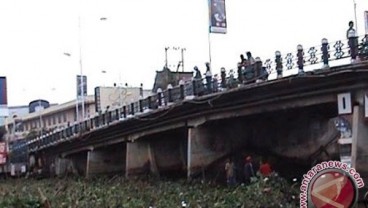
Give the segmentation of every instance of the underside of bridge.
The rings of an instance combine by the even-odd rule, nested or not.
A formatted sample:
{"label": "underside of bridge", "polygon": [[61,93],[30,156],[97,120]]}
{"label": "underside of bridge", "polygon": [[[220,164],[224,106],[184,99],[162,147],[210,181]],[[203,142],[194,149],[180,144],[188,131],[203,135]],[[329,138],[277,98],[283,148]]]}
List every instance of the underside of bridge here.
{"label": "underside of bridge", "polygon": [[[244,164],[244,158],[248,155],[252,156],[256,164],[262,159],[268,159],[273,166],[278,172],[290,175],[298,175],[298,172],[303,172],[305,168],[309,168],[312,163],[322,160],[337,158],[339,155],[337,142],[338,133],[335,127],[334,119],[337,115],[337,106],[333,103],[327,103],[327,104],[312,106],[304,108],[292,109],[278,111],[237,118],[216,121],[205,124],[203,127],[208,129],[212,151],[216,151],[220,155],[227,157],[232,157],[240,167]],[[215,158],[220,160],[220,166],[225,162],[219,158]]]}
{"label": "underside of bridge", "polygon": [[233,157],[241,166],[245,155],[252,155],[257,163],[263,157],[269,159],[275,169],[282,173],[287,172],[291,175],[295,175],[310,167],[312,163],[322,160],[338,158],[339,154],[338,146],[336,142],[338,135],[334,121],[337,115],[337,103],[326,103],[307,107],[276,111],[241,117],[206,122],[197,126],[189,126],[168,131],[144,136],[132,142],[127,143],[126,170],[126,176],[151,172],[157,175],[176,177],[201,175],[205,172],[215,172],[218,176],[218,169],[222,175],[224,158]]}

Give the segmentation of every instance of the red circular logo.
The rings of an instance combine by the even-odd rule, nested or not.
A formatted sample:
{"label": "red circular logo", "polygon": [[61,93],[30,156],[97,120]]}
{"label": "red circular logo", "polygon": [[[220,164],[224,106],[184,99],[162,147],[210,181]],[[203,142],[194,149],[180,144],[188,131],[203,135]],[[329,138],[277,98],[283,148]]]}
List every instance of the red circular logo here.
{"label": "red circular logo", "polygon": [[346,208],[351,207],[355,203],[357,194],[356,186],[354,182],[350,177],[343,172],[339,170],[326,170],[314,177],[312,184],[310,184],[309,194],[311,201],[316,208]]}

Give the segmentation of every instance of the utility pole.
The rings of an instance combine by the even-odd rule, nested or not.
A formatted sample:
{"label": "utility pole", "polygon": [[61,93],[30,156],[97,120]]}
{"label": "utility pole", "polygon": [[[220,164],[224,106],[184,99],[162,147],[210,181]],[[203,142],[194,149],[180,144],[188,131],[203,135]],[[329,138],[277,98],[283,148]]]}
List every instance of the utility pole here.
{"label": "utility pole", "polygon": [[181,48],[181,58],[182,68],[182,72],[184,72],[184,51],[186,51],[186,49],[185,48]]}
{"label": "utility pole", "polygon": [[168,68],[168,52],[167,51],[171,48],[169,47],[165,47],[165,68]]}

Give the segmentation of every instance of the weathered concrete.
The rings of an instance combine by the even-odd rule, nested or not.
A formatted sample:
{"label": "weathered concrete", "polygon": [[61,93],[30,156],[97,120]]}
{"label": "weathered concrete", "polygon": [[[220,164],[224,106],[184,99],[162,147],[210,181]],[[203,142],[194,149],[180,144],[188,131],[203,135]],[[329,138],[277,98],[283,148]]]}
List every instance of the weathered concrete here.
{"label": "weathered concrete", "polygon": [[88,151],[83,151],[85,152],[81,152],[74,154],[69,155],[65,157],[56,157],[55,160],[55,174],[58,176],[63,176],[67,174],[73,174],[75,175],[86,176],[87,170],[87,159]]}
{"label": "weathered concrete", "polygon": [[225,147],[224,143],[226,138],[222,138],[214,135],[210,133],[211,129],[202,126],[194,128],[188,128],[188,145],[187,162],[188,160],[187,167],[187,177],[191,177],[193,173],[194,174],[206,168],[210,164],[220,158],[227,154],[231,150]]}
{"label": "weathered concrete", "polygon": [[187,142],[185,139],[186,133],[181,130],[170,134],[162,134],[160,139],[155,139],[151,141],[152,152],[154,156],[154,160],[158,171],[162,175],[168,173],[175,177],[181,175],[185,174],[186,170],[186,163],[187,165],[186,158]]}
{"label": "weathered concrete", "polygon": [[338,155],[338,146],[336,143],[338,133],[335,127],[334,120],[336,114],[335,105],[329,104],[291,111],[280,111],[272,113],[260,114],[256,116],[222,120],[206,123],[197,127],[188,128],[187,176],[189,177],[205,169],[214,162],[218,160],[235,154],[244,156],[253,152],[257,152],[260,154],[268,154],[277,155],[281,157],[292,158],[303,160],[307,163],[310,163],[333,158]]}
{"label": "weathered concrete", "polygon": [[148,135],[127,144],[126,169],[126,176],[141,174],[145,174],[149,172],[156,175],[164,175],[169,174],[172,176],[179,175],[186,172],[186,151],[187,147],[186,140],[186,132],[183,127],[172,131],[163,132],[159,134],[154,134]]}
{"label": "weathered concrete", "polygon": [[368,147],[368,130],[367,121],[365,117],[364,116],[364,109],[362,105],[356,105],[355,107],[354,105],[353,120],[353,129],[352,152],[352,165],[361,176],[362,178],[367,179],[368,179],[368,151],[367,153]]}
{"label": "weathered concrete", "polygon": [[126,170],[125,174],[127,178],[131,175],[141,174],[144,173],[144,166],[148,161],[152,160],[151,152],[149,143],[144,141],[137,141],[135,142],[131,142],[127,143],[126,152]]}
{"label": "weathered concrete", "polygon": [[87,172],[87,177],[94,176],[100,174],[121,174],[125,173],[126,163],[126,143],[120,143],[110,146],[96,149],[88,151]]}

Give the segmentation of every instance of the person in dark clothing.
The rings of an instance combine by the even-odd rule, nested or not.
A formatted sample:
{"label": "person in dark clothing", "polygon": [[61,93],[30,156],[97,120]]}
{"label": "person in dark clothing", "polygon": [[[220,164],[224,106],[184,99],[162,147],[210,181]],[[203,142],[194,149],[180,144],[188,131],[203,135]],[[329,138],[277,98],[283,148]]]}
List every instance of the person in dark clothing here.
{"label": "person in dark clothing", "polygon": [[207,62],[206,65],[206,70],[205,74],[206,84],[207,91],[208,93],[212,93],[212,75],[210,67],[210,63]]}
{"label": "person in dark clothing", "polygon": [[250,184],[251,180],[251,177],[255,177],[256,176],[255,174],[255,170],[253,165],[251,156],[247,156],[246,159],[244,167],[244,179],[245,184]]}
{"label": "person in dark clothing", "polygon": [[194,66],[195,76],[194,74],[194,79],[199,80],[203,79],[202,78],[201,72],[199,70],[197,66]]}
{"label": "person in dark clothing", "polygon": [[248,59],[247,58],[246,65],[244,73],[244,77],[246,82],[255,82],[255,71],[254,67],[255,63],[255,59],[252,56],[251,52],[247,52],[246,54]]}
{"label": "person in dark clothing", "polygon": [[352,21],[349,22],[349,27],[346,33],[346,36],[348,40],[348,45],[349,45],[352,62],[354,62],[355,61],[358,54],[358,37],[355,29],[354,28],[354,22]]}
{"label": "person in dark clothing", "polygon": [[213,88],[213,92],[218,92],[218,76],[216,73],[213,78],[213,83],[212,81]]}
{"label": "person in dark clothing", "polygon": [[194,69],[195,73],[194,78],[194,85],[196,86],[194,86],[196,90],[196,94],[194,95],[201,95],[203,90],[202,77],[201,73],[197,66],[195,66]]}
{"label": "person in dark clothing", "polygon": [[226,89],[226,71],[224,67],[222,67],[221,70],[221,87],[222,89]]}

